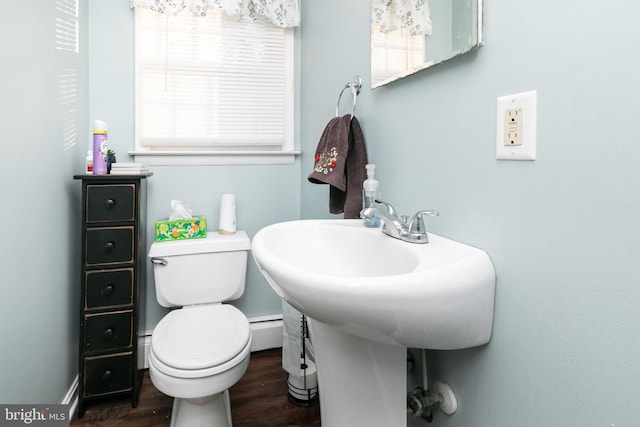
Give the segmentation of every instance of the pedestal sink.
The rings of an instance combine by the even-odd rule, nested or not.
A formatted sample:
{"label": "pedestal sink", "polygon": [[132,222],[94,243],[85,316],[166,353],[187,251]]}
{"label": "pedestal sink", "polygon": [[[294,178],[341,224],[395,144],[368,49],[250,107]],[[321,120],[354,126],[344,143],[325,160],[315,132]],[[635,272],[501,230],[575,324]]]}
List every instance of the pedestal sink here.
{"label": "pedestal sink", "polygon": [[495,285],[495,272],[489,257],[483,250],[429,233],[429,244],[412,244],[386,236],[378,229],[365,228],[360,220],[300,220],[266,226],[254,236],[251,249],[256,262],[266,280],[278,295],[310,319],[311,341],[314,345],[319,385],[322,426],[327,427],[357,426],[382,427],[406,426],[406,347],[445,350],[469,348],[487,343],[491,338]]}

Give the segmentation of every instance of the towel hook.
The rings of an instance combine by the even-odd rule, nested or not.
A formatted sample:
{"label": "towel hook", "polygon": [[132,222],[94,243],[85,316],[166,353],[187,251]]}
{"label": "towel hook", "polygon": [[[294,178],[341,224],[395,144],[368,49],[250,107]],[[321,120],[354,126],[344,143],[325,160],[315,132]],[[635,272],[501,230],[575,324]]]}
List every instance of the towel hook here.
{"label": "towel hook", "polygon": [[352,81],[347,82],[341,91],[337,102],[336,109],[336,117],[340,116],[339,112],[340,102],[344,91],[350,87],[353,99],[353,103],[351,115],[351,119],[354,116],[357,99],[357,96],[360,92],[362,85],[362,79],[360,75],[355,75]]}

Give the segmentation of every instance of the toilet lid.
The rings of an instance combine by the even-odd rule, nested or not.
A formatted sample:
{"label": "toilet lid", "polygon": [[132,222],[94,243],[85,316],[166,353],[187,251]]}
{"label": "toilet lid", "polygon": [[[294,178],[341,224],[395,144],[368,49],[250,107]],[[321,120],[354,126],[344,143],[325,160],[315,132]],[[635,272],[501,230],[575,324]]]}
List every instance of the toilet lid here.
{"label": "toilet lid", "polygon": [[249,323],[243,313],[233,306],[218,304],[184,308],[172,311],[161,320],[153,331],[151,345],[154,353],[158,359],[166,365],[180,369],[202,369],[220,365],[232,359],[242,351],[250,340],[251,333]]}

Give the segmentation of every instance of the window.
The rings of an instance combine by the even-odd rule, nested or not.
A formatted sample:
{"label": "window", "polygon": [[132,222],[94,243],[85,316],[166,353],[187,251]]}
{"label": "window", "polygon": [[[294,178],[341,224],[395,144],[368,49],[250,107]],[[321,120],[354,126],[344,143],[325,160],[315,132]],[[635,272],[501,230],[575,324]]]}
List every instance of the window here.
{"label": "window", "polygon": [[227,16],[223,11],[211,10],[203,17],[185,13],[174,16],[137,8],[136,13],[136,135],[135,150],[136,160],[152,164],[278,163],[291,163],[294,155],[293,30],[262,22],[239,24],[237,17]]}

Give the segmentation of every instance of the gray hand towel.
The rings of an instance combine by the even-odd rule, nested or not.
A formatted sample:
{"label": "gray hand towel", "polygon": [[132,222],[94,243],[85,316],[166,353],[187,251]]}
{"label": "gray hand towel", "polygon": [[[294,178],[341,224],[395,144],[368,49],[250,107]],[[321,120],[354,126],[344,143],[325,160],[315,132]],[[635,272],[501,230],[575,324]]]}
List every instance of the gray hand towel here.
{"label": "gray hand towel", "polygon": [[348,114],[341,117],[334,117],[326,126],[320,139],[316,152],[313,172],[308,176],[308,180],[313,183],[330,185],[329,211],[333,214],[344,213],[344,219],[358,218],[362,205],[362,185],[366,177],[367,152],[363,134],[357,119]]}

